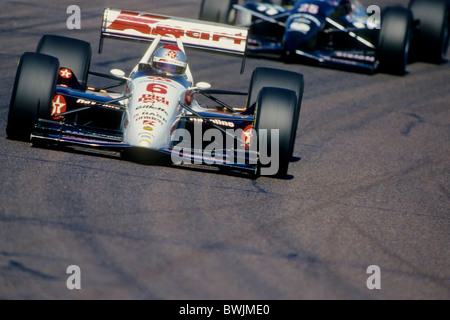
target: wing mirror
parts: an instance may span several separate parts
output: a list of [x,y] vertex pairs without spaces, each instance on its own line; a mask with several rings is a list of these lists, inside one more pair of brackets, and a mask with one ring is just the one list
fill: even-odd
[[211,84],[206,82],[198,82],[196,85],[196,89],[203,90],[207,90],[211,88]]
[[119,69],[113,69],[109,71],[111,72],[110,73],[114,76],[118,78],[123,78],[121,79],[125,78],[125,72],[123,70]]

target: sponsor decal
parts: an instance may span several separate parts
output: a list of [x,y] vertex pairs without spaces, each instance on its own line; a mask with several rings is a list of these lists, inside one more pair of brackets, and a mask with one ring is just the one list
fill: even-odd
[[153,119],[158,119],[165,123],[167,122],[167,118],[163,117],[165,116],[159,113],[143,111],[142,114],[144,116],[152,116]]
[[151,77],[147,77],[147,78],[152,80],[164,82],[168,82],[168,83],[172,82],[172,80],[167,78],[154,76],[149,76]]
[[67,104],[65,98],[61,95],[56,95],[53,100],[52,103],[52,107],[51,116],[56,120],[62,118],[62,116],[55,116],[55,115],[66,112],[67,108]]
[[153,140],[155,138],[154,135],[146,131],[138,133],[138,137],[140,137],[142,139]]
[[[246,126],[243,131],[241,137],[241,141],[242,139],[245,143],[245,148],[248,149],[251,144],[253,137],[254,130],[253,129],[253,125],[251,124],[247,126]],[[243,146],[242,143],[241,146]]]
[[148,94],[143,94],[141,98],[137,101],[143,103],[162,103],[166,105],[169,105],[169,101],[163,96],[160,95],[166,95],[168,92],[168,88],[166,85],[158,83],[152,83],[147,86],[146,90],[152,93]]
[[156,124],[155,120],[143,120],[143,129],[147,131],[153,131],[153,127],[157,126],[156,125]]
[[59,74],[62,78],[69,79],[71,78],[73,74],[70,70],[66,68],[62,68],[61,70],[60,68]]
[[180,66],[185,66],[185,62],[174,60],[176,57],[175,55],[175,58],[171,58],[169,59],[154,57],[153,60],[155,62],[170,62],[172,64]]
[[342,52],[335,52],[336,56],[340,58],[344,58],[358,60],[362,61],[375,62],[375,57],[373,56],[369,56],[362,54],[358,54]]
[[[217,125],[222,126],[233,128],[235,127],[235,124],[233,122],[221,120],[219,119],[210,119],[211,122]],[[202,123],[206,121],[200,118],[189,118],[189,121]]]
[[106,28],[109,30],[123,31],[128,30],[133,30],[142,34],[169,36],[173,36],[176,38],[186,37],[198,40],[202,40],[218,42],[224,39],[234,41],[234,45],[241,45],[246,42],[246,37],[241,34],[243,33],[232,34],[228,34],[209,31],[203,31],[182,29],[182,28],[169,25],[156,25],[159,23],[169,23],[173,21],[165,17],[160,17],[149,14],[142,14],[134,12],[121,11],[120,15]]
[[156,124],[164,125],[167,121],[166,119],[160,119],[154,116],[140,116],[134,119],[136,120],[134,121],[138,122],[142,120],[153,120],[157,123]]
[[83,99],[79,99],[75,102],[78,104],[92,105],[96,105],[97,103],[98,102]]
[[152,143],[148,140],[146,139],[142,139],[138,142],[140,143],[145,142],[149,144],[150,146],[151,144]]
[[[141,106],[137,106],[135,110],[137,111],[141,109],[150,109],[156,112],[163,114],[167,116],[169,116],[168,112],[163,108],[154,106],[155,105],[139,105]],[[143,114],[148,114],[144,112]],[[137,115],[139,115],[138,113]]]
[[167,56],[171,59],[176,59],[177,57],[177,53],[175,51],[171,51],[167,53]]
[[290,30],[298,31],[306,34],[307,33],[310,31],[311,28],[308,23],[294,22],[290,25]]
[[116,106],[108,104],[102,104],[99,102],[89,100],[81,99],[81,98],[76,101],[77,104],[91,105],[94,106],[94,105],[112,109],[119,110],[121,109],[120,106]]
[[168,106],[169,105],[169,101],[164,97],[154,94],[143,94],[141,98],[139,98],[138,102],[143,103],[160,103],[164,104]]

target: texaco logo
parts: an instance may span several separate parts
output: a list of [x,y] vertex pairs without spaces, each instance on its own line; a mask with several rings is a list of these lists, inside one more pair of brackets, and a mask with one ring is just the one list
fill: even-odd
[[170,59],[174,59],[177,58],[177,53],[174,51],[170,51],[167,55]]
[[247,150],[251,144],[253,136],[253,127],[251,123],[250,125],[246,126],[241,136],[241,141],[242,139],[245,143],[245,146]]
[[67,105],[65,99],[62,95],[56,95],[53,100],[52,105],[52,109],[51,116],[55,119],[59,119],[62,117],[60,116],[56,116],[55,118],[55,115],[65,112],[67,108]]
[[62,78],[69,79],[72,77],[72,72],[68,69],[65,68],[60,70],[59,74]]

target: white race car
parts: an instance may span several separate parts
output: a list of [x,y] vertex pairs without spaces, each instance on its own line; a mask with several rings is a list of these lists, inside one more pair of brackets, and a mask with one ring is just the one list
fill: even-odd
[[[123,155],[129,155],[134,159],[152,159],[156,154],[169,156],[173,164],[205,164],[243,170],[255,175],[269,175],[285,177],[292,157],[304,87],[303,76],[297,73],[267,68],[258,68],[254,70],[248,92],[239,92],[210,89],[210,84],[203,82],[195,83],[186,58],[185,47],[242,57],[244,65],[248,34],[245,28],[181,18],[107,8],[104,12],[102,25],[100,50],[106,37],[151,43],[143,56],[127,77],[122,70],[113,69],[109,75],[90,71],[92,49],[89,43],[81,40],[52,35],[44,35],[38,45],[37,52],[26,52],[21,56],[13,89],[7,125],[7,136],[11,139],[30,141],[35,144],[77,145],[118,151]],[[247,95],[246,105],[234,107],[217,98],[216,95]],[[91,88],[87,83],[89,75],[111,79],[115,83],[103,88]],[[195,98],[196,94],[204,96],[212,101],[211,105],[200,104]]]

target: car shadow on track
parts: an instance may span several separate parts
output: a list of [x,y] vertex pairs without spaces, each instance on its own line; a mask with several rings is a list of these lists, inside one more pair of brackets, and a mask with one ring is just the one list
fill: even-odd
[[[69,146],[38,143],[34,142],[31,147],[42,149],[71,153],[79,155],[90,156],[107,159],[123,161],[145,166],[151,166],[168,168],[194,172],[199,172],[246,179],[251,180],[256,180],[259,178],[272,178],[269,176],[260,176],[256,175],[252,172],[247,172],[238,169],[204,164],[174,164],[170,156],[154,150],[145,150],[145,152],[138,153],[134,152],[125,152],[101,150],[75,146]],[[294,176],[289,174],[282,178],[276,178],[279,180],[293,180]],[[299,162],[302,158],[294,156],[291,160],[291,163]]]

